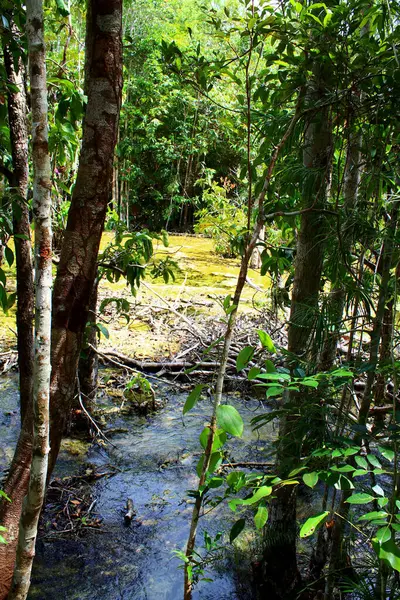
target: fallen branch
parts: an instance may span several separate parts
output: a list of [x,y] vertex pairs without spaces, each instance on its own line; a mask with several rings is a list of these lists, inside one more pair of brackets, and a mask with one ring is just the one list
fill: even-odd
[[124,517],[125,524],[128,525],[130,524],[132,520],[136,513],[135,512],[133,502],[131,498],[128,498],[126,503],[126,507],[127,511]]

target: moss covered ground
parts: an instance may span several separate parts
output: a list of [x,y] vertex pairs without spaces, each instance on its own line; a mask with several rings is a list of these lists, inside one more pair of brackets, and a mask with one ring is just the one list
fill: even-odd
[[[223,316],[221,302],[227,294],[233,294],[239,269],[239,259],[227,259],[217,255],[214,251],[212,240],[200,237],[169,235],[169,245],[166,249],[160,241],[155,248],[155,260],[163,258],[168,254],[178,265],[174,282],[171,278],[167,285],[161,278],[154,280],[150,278],[145,280],[148,287],[142,286],[134,298],[122,278],[117,284],[102,280],[100,288],[100,298],[113,297],[125,297],[131,304],[129,324],[124,318],[115,317],[112,312],[105,315],[103,323],[109,333],[109,339],[102,338],[103,347],[113,347],[124,353],[141,358],[159,358],[175,354],[179,349],[186,325],[166,309],[168,305],[196,322],[201,322],[210,317]],[[266,277],[261,277],[258,271],[250,270],[249,279],[260,291],[246,285],[243,295],[242,311],[249,312],[267,303],[268,281]],[[4,351],[16,346],[15,321],[15,306],[6,314],[0,314],[0,348]],[[4,263],[7,278],[8,292],[15,290],[15,270],[14,265],[10,268]],[[101,245],[102,250],[112,240],[113,232],[104,232]]]

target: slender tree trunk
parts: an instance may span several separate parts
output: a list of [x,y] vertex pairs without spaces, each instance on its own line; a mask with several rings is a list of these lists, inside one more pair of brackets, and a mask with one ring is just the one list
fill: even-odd
[[114,150],[117,138],[122,86],[122,0],[89,0],[87,15],[86,58],[86,76],[85,87],[88,101],[83,126],[83,141],[76,183],[73,193],[53,295],[52,352],[51,408],[51,449],[49,474],[54,467],[60,446],[63,432],[69,413],[75,388],[77,368],[84,330],[87,320],[90,300],[97,269],[97,257],[108,204],[111,196]]
[[[21,425],[24,420],[28,405],[32,400],[33,350],[33,324],[34,302],[33,272],[28,203],[27,205],[29,171],[28,164],[28,147],[27,108],[25,88],[25,69],[21,58],[15,63],[10,49],[6,44],[3,48],[4,56],[4,62],[8,80],[13,87],[8,89],[8,111],[11,147],[13,162],[13,171],[10,183],[13,189],[13,226],[16,261],[17,285],[17,327],[18,335],[17,340],[19,375],[21,418]],[[16,27],[11,24],[11,28],[14,34]]]
[[85,340],[87,342],[86,346],[83,350],[84,356],[81,355],[79,362],[79,370],[78,368],[80,389],[85,407],[90,414],[93,412],[96,399],[97,390],[98,368],[98,354],[93,348],[97,348],[97,341],[98,333],[96,329],[96,315],[99,279],[96,279],[91,296],[89,306],[88,322],[89,326]]
[[[302,214],[298,239],[288,336],[288,351],[302,359],[312,359],[309,350],[317,311],[322,271],[325,240],[325,218],[320,211],[324,206],[329,185],[329,169],[332,151],[331,131],[329,109],[325,107],[316,111],[306,124],[303,157],[304,167],[310,171],[304,184],[303,195],[304,208],[308,210]],[[272,600],[290,597],[299,582],[296,553],[297,526],[296,521],[296,488],[288,486],[280,489],[276,498],[270,502],[270,517],[266,532],[263,562],[265,589]],[[298,433],[298,420],[296,416],[281,417],[279,437],[280,441],[277,456],[277,474],[283,479],[300,460],[301,444],[301,437]],[[319,65],[314,65],[314,80],[308,84],[307,101],[310,106],[320,101],[324,96],[324,84],[325,74],[321,72]],[[298,403],[302,400],[297,393],[288,394],[283,402]]]
[[[341,248],[344,260],[347,260],[353,241],[352,233],[354,228],[354,210],[356,206],[361,175],[361,153],[362,135],[361,130],[350,132],[349,136],[343,187],[344,207],[347,214],[343,235],[340,231],[341,239]],[[330,312],[331,316],[331,328],[327,335],[321,355],[320,360],[319,369],[323,371],[329,370],[332,366],[335,359],[337,345],[340,337],[341,323],[346,297],[346,288],[339,282],[335,282],[332,287]],[[353,126],[352,119],[349,119],[349,127]]]
[[372,399],[372,389],[376,374],[376,369],[378,362],[379,348],[381,337],[386,304],[388,297],[390,274],[393,258],[394,247],[397,225],[399,202],[395,200],[390,217],[390,221],[387,227],[383,250],[381,258],[382,262],[381,276],[378,303],[371,336],[370,358],[369,359],[370,365],[374,367],[368,371],[363,397],[361,403],[358,421],[360,425],[365,426],[367,422],[368,415]]
[[[4,44],[3,48],[5,68],[8,80],[14,87],[8,90],[8,111],[13,168],[9,181],[14,193],[13,208],[13,223],[15,252],[16,258],[18,355],[21,417],[21,430],[17,447],[7,480],[2,488],[12,502],[3,499],[0,503],[0,523],[7,528],[7,545],[0,545],[0,562],[2,566],[0,580],[0,600],[6,596],[11,585],[18,534],[18,527],[22,506],[22,502],[27,489],[31,463],[33,426],[32,422],[33,364],[33,323],[34,301],[33,273],[28,206],[27,202],[28,184],[28,146],[27,113],[25,86],[25,70],[21,58],[15,64],[8,46]],[[15,33],[16,29],[11,16],[10,21],[11,32]]]
[[51,169],[48,144],[46,69],[44,35],[43,8],[41,0],[27,0],[27,33],[29,57],[32,111],[32,148],[34,179],[35,262],[35,330],[33,403],[34,407],[33,426],[34,426],[32,462],[27,496],[24,500],[20,523],[16,562],[12,588],[9,596],[10,600],[24,600],[28,593],[35,548],[39,516],[43,503],[45,492],[49,446],[49,411],[51,366],[50,361],[52,263],[51,238]]

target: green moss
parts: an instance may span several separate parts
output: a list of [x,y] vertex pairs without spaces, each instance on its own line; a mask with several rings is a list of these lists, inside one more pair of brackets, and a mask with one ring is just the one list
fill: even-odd
[[74,456],[78,456],[80,458],[84,458],[88,451],[90,444],[89,442],[85,442],[81,440],[67,438],[62,441],[61,449]]

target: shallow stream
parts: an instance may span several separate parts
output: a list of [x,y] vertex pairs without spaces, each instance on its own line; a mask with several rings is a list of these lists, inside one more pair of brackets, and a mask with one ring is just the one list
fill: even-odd
[[[99,467],[110,464],[118,466],[119,471],[113,476],[99,480],[94,486],[96,501],[95,512],[103,519],[100,531],[89,530],[81,539],[67,539],[62,536],[39,540],[33,573],[33,581],[29,598],[44,600],[181,600],[183,571],[179,569],[180,561],[174,557],[173,550],[183,550],[187,539],[192,506],[186,492],[197,485],[195,469],[200,449],[198,438],[210,412],[211,402],[204,399],[182,420],[182,408],[187,394],[171,392],[171,388],[161,384],[157,393],[166,399],[166,406],[156,414],[146,417],[117,415],[110,426],[128,430],[112,436],[112,444],[104,448],[94,444],[84,458],[84,463]],[[252,598],[251,587],[240,573],[241,556],[234,553],[205,574],[213,582],[201,582],[196,588],[193,600],[246,600]],[[242,439],[228,442],[229,458],[232,462],[265,461],[274,433],[271,425],[253,433],[250,426],[250,419],[264,410],[257,401],[230,396],[229,401],[239,409],[245,422],[245,431]],[[0,380],[0,470],[5,468],[11,456],[18,430],[17,379],[12,375]],[[236,517],[226,505],[221,505],[201,519],[198,541],[201,545],[204,528],[212,537],[219,531],[228,532]],[[82,459],[62,451],[55,475],[70,475],[82,468]],[[124,525],[124,508],[127,498],[132,498],[137,515],[129,528]]]

